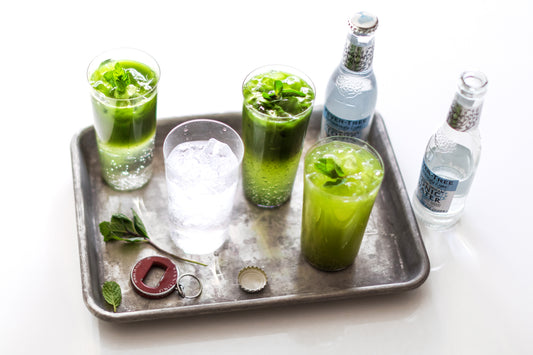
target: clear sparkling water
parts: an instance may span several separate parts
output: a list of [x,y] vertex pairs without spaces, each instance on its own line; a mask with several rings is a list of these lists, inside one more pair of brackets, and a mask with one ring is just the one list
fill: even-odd
[[422,220],[425,224],[435,229],[445,229],[456,223],[459,219],[464,208],[467,195],[469,191],[475,174],[476,166],[470,150],[463,145],[449,145],[446,150],[440,151],[433,147],[428,150],[426,154],[425,161],[429,169],[434,173],[445,179],[458,180],[459,182],[457,189],[454,194],[452,202],[447,212],[433,212],[422,205],[416,194],[413,197],[413,208],[418,218]]
[[179,247],[187,253],[196,254],[202,254],[214,251],[224,243],[226,229],[231,213],[239,176],[239,161],[229,146],[214,139],[207,141],[194,141],[182,143],[175,147],[165,161],[169,204],[169,215],[172,226],[172,236]]
[[413,208],[419,220],[432,229],[446,229],[452,226],[460,219],[479,161],[481,150],[481,140],[478,125],[484,96],[486,92],[487,79],[482,72],[462,72],[458,85],[458,89],[451,104],[446,121],[430,139],[425,152],[418,185],[413,196]]

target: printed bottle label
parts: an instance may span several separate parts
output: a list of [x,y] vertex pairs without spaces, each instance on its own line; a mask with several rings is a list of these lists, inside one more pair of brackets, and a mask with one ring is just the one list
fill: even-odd
[[430,170],[427,166],[425,160],[423,162],[417,189],[417,197],[423,206],[434,212],[448,212],[459,183],[459,180],[452,180],[441,177]]
[[323,111],[324,123],[324,129],[327,136],[333,136],[337,135],[350,136],[360,138],[362,130],[368,126],[370,120],[370,116],[363,119],[357,120],[353,120],[345,119],[338,117],[330,112],[325,106]]

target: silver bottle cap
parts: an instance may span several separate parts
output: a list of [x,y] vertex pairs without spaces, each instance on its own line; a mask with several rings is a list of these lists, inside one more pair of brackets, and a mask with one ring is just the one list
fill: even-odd
[[267,277],[265,273],[261,268],[253,266],[248,266],[242,269],[241,269],[238,275],[238,283],[242,290],[249,293],[254,293],[259,292],[264,289],[267,283]]
[[354,34],[359,35],[366,35],[375,32],[378,26],[378,18],[374,15],[368,12],[359,12],[353,15],[348,21],[349,27]]

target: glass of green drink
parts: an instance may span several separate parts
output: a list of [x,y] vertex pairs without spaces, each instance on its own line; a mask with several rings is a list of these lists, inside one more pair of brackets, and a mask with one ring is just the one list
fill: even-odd
[[138,189],[148,182],[152,174],[151,164],[153,159],[154,142],[156,127],[157,86],[160,76],[159,64],[149,55],[136,49],[122,48],[105,52],[96,57],[90,64],[87,71],[87,78],[90,85],[97,143],[103,178],[111,188],[122,191]]
[[301,251],[306,260],[313,266],[323,271],[335,271],[344,269],[353,264],[360,248],[369,217],[384,176],[384,167],[381,158],[375,149],[365,142],[357,138],[336,136],[319,140],[306,154],[304,164],[304,191],[302,215]]
[[245,79],[242,89],[244,99],[242,118],[242,132],[245,149],[243,164],[243,186],[245,194],[248,200],[260,207],[278,207],[288,200],[291,194],[315,97],[315,92],[313,84],[307,76],[294,68],[278,65],[271,65],[259,68],[251,72]]

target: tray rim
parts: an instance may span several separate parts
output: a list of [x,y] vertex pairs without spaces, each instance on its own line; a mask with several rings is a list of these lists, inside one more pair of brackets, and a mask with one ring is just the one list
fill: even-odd
[[[83,195],[81,170],[84,166],[80,143],[81,138],[90,131],[95,131],[92,125],[81,129],[72,137],[70,146],[72,165],[73,183],[75,203],[82,289],[82,293],[85,305],[91,313],[99,319],[115,322],[132,322],[159,319],[191,316],[276,307],[324,301],[320,294],[303,294],[279,296],[273,296],[266,298],[252,298],[244,300],[195,305],[188,305],[182,308],[140,310],[115,313],[101,308],[92,296],[90,291],[91,285],[89,269],[89,256],[86,251],[88,246],[86,220],[82,203],[84,199]],[[428,278],[430,271],[430,261],[406,190],[404,181],[382,116],[376,111],[373,123],[389,143],[390,148],[387,152],[391,161],[399,191],[402,196],[402,204],[407,213],[408,223],[414,227],[415,235],[413,241],[421,261],[421,266],[415,277],[403,282],[394,282],[392,288],[390,283],[357,287],[357,292],[353,293],[353,288],[348,288],[328,293],[327,301],[332,301],[403,292],[420,287]],[[157,126],[173,122],[201,118],[215,119],[230,115],[237,115],[241,112],[231,111],[216,113],[187,115],[157,119]],[[315,107],[314,112],[322,112],[322,106]],[[240,306],[235,306],[236,301]]]

